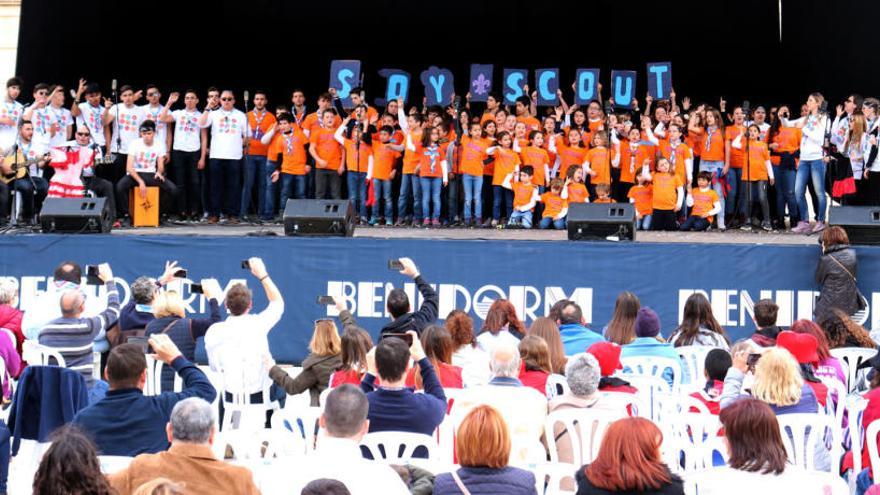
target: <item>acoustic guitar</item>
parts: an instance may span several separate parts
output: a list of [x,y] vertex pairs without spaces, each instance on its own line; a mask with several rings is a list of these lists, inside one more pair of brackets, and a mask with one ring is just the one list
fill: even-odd
[[0,179],[3,183],[8,184],[18,179],[21,179],[27,176],[30,165],[35,165],[39,166],[39,163],[45,160],[49,157],[48,153],[42,156],[22,162],[17,162],[17,153],[6,157],[3,160],[4,165],[8,166],[11,171],[10,173],[0,175]]

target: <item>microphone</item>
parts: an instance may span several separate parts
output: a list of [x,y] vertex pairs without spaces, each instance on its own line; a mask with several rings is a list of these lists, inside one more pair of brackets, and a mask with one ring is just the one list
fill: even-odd
[[117,89],[117,79],[113,78],[111,84],[111,89],[114,93]]
[[827,113],[828,106],[828,102],[827,100],[823,100],[820,106],[820,112],[823,113]]
[[742,109],[747,119],[750,111],[750,104],[749,100],[745,100],[742,105]]
[[248,90],[244,90],[243,97],[244,95],[244,101],[247,102],[249,101],[249,92]]
[[75,90],[71,88],[69,91],[69,93],[71,96],[71,97],[75,99],[76,97],[76,90]]

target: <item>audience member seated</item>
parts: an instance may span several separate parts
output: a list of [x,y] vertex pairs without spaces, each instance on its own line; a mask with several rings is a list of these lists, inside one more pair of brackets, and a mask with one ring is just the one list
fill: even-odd
[[517,347],[499,342],[491,354],[490,367],[493,377],[487,385],[465,389],[456,399],[449,414],[457,418],[461,418],[479,405],[490,405],[502,414],[510,432],[513,449],[513,460],[524,460],[528,458],[529,450],[532,446],[538,444],[543,433],[544,423],[547,413],[547,402],[546,395],[538,392],[532,388],[524,386],[518,379],[521,361]]
[[95,447],[87,436],[73,426],[65,426],[58,429],[53,435],[51,443],[40,462],[33,481],[33,491],[34,495],[63,494],[116,495],[102,473],[99,459]]
[[[859,366],[859,369],[870,368],[870,390],[862,396],[868,402],[862,415],[861,426],[862,437],[871,423],[880,419],[880,353],[871,358],[862,362]],[[862,452],[855,455],[862,455],[862,464],[863,469],[857,476],[857,493],[864,493],[867,488],[874,484],[872,469],[879,466],[872,466],[867,442],[863,442]],[[846,453],[843,463],[843,471],[852,469],[855,449]],[[880,448],[880,440],[877,447]]]
[[[462,368],[451,364],[452,358],[452,339],[445,327],[436,325],[430,325],[423,330],[420,340],[426,356],[431,363],[443,388],[459,389],[463,388]],[[420,390],[424,389],[421,373],[413,366],[406,374],[406,386]]]
[[485,384],[490,380],[489,361],[488,354],[479,348],[473,332],[473,321],[469,315],[461,310],[457,309],[450,312],[445,321],[445,325],[451,336],[453,344],[452,364],[462,369],[462,379],[465,387],[472,387]]
[[555,321],[547,317],[539,317],[533,321],[527,332],[528,335],[534,335],[543,339],[547,344],[550,357],[551,373],[560,375],[564,375],[567,360],[561,338],[560,332],[558,326]]
[[751,340],[760,347],[772,347],[776,345],[776,338],[781,329],[776,326],[778,311],[778,307],[774,301],[770,299],[762,299],[755,303],[754,308],[754,319],[757,329],[751,337]]
[[714,317],[711,304],[701,292],[694,292],[685,302],[681,324],[670,335],[669,340],[675,347],[686,346],[704,346],[723,349],[729,352],[730,342],[723,328]]
[[[25,338],[22,332],[22,321],[24,313],[18,309],[19,299],[18,295],[19,289],[18,282],[13,278],[4,278],[0,280],[0,329],[5,329],[14,336],[12,344],[20,358],[22,351],[22,344]],[[17,372],[14,376],[18,376]]]
[[595,357],[599,363],[601,374],[601,378],[599,384],[599,390],[603,392],[614,392],[637,393],[637,389],[631,386],[630,383],[618,377],[614,376],[617,371],[623,369],[620,359],[622,351],[622,347],[616,343],[610,342],[597,342],[589,347],[587,352]]
[[506,423],[501,413],[487,404],[475,408],[466,415],[458,427],[456,441],[456,452],[460,468],[450,473],[441,473],[436,476],[433,494],[438,495],[457,495],[463,493],[469,493],[473,495],[508,494],[534,495],[536,480],[532,472],[508,465],[511,454],[511,437]]
[[877,348],[877,344],[863,327],[854,322],[850,317],[841,310],[832,307],[825,319],[818,321],[820,326],[824,331],[827,336],[828,344],[831,349],[847,347]]
[[305,486],[300,493],[300,495],[351,495],[351,491],[341,482],[337,480],[329,479],[325,479],[314,480]]
[[[659,317],[650,307],[642,307],[638,313],[635,325],[636,338],[632,343],[622,346],[621,358],[640,357],[661,357],[680,361],[682,374],[681,383],[686,384],[690,381],[688,367],[677,353],[672,345],[663,341],[661,335],[661,327]],[[673,370],[669,368],[663,371],[663,378],[672,386],[675,380]]]
[[2,382],[2,397],[0,401],[3,405],[7,404],[11,399],[11,389],[9,384],[10,380],[19,376],[22,369],[22,364],[20,356],[15,347],[15,343],[9,334],[0,331],[0,357],[2,361],[4,373],[0,377],[0,382]]
[[250,394],[250,403],[264,403],[263,390],[269,390],[270,400],[276,400],[283,405],[286,394],[281,388],[276,386],[265,371],[265,359],[271,357],[268,341],[268,334],[281,318],[284,311],[284,301],[280,292],[270,277],[262,260],[253,256],[248,262],[251,273],[262,285],[269,305],[260,313],[252,313],[253,299],[250,289],[242,283],[235,284],[226,292],[225,303],[229,315],[226,320],[212,325],[205,334],[205,345],[211,369],[224,375],[226,400],[232,400],[232,392]]
[[[377,346],[367,354],[368,372],[361,383],[361,389],[366,393],[369,404],[369,432],[394,431],[418,433],[431,435],[445,417],[447,409],[447,400],[431,362],[427,358],[415,331],[410,329],[407,333],[413,341],[409,348],[402,338],[388,337],[380,340]],[[411,366],[411,358],[418,364],[425,393],[417,395],[412,389],[405,386],[405,377]],[[382,385],[376,386],[375,380],[378,375]]]
[[[168,335],[186,359],[191,362],[195,362],[195,352],[197,345],[197,339],[204,337],[210,327],[220,321],[219,298],[222,294],[222,290],[215,279],[202,279],[201,283],[205,300],[208,300],[209,318],[186,318],[186,304],[177,291],[169,290],[156,294],[152,303],[152,309],[156,317],[146,325],[146,336],[157,334],[163,334]],[[162,370],[161,385],[161,391],[172,391],[174,384],[174,371],[166,367]]]
[[215,457],[211,449],[216,431],[212,405],[199,397],[191,397],[174,404],[166,429],[167,438],[171,445],[166,452],[139,454],[127,468],[108,476],[111,486],[121,495],[128,495],[144,483],[159,477],[163,477],[178,483],[185,484],[187,495],[213,495],[219,493],[233,493],[243,495],[260,493],[254,482],[252,474],[247,468],[223,462]]
[[587,328],[580,306],[569,300],[560,310],[560,314],[558,322],[562,341],[567,357],[584,352],[593,344],[605,340],[601,335]]
[[[720,402],[721,395],[723,390],[724,380],[729,369],[732,365],[732,361],[730,353],[723,349],[712,349],[707,355],[705,359],[704,377],[706,380],[706,385],[701,390],[690,395],[704,404],[712,414],[718,415],[721,409]],[[697,412],[693,407],[689,412]]]
[[355,386],[348,384],[342,384],[327,395],[323,411],[319,421],[321,427],[315,451],[304,458],[297,459],[287,467],[291,482],[288,493],[298,493],[313,480],[325,478],[337,480],[345,484],[353,495],[368,495],[375,494],[404,495],[410,493],[396,472],[387,464],[363,458],[359,446],[361,440],[368,431],[371,425],[367,418],[369,403],[363,392]]
[[167,391],[155,396],[145,396],[143,392],[147,372],[146,361],[142,348],[135,344],[121,344],[110,351],[105,373],[110,388],[105,398],[79,412],[72,421],[90,435],[103,455],[133,456],[144,453],[156,453],[166,450],[169,445],[164,428],[176,403],[190,397],[198,397],[211,402],[216,398],[216,392],[205,374],[196,366],[185,358],[167,335],[158,334],[151,337],[149,343],[156,354],[156,358],[172,368],[182,378],[184,390],[178,393]]
[[545,341],[540,337],[533,335],[528,335],[520,342],[518,347],[522,364],[518,378],[523,385],[534,389],[543,394],[546,394],[546,385],[547,379],[551,371],[550,356],[548,347]]
[[330,385],[331,389],[344,384],[360,385],[367,370],[367,354],[373,347],[373,342],[370,334],[361,328],[355,326],[346,328],[341,338],[341,366],[333,373]]
[[426,327],[437,322],[439,298],[436,292],[420,274],[414,262],[409,258],[400,258],[399,262],[404,266],[400,273],[413,279],[422,297],[422,303],[418,311],[413,311],[408,297],[405,291],[401,289],[394,289],[388,293],[386,301],[386,308],[391,317],[392,321],[382,327],[381,334],[391,333],[402,334],[412,330],[419,334]]
[[320,319],[315,321],[315,325],[312,337],[309,344],[310,353],[302,363],[302,370],[296,377],[292,377],[283,369],[275,364],[271,358],[266,359],[270,378],[289,395],[295,395],[308,391],[310,395],[310,405],[314,407],[319,406],[320,393],[327,389],[330,382],[330,375],[341,366],[341,341],[335,324],[332,319]]
[[[599,364],[595,357],[587,352],[570,357],[566,370],[566,379],[571,393],[561,395],[554,398],[549,402],[549,412],[571,409],[587,409],[612,416],[625,417],[629,413],[617,402],[613,401],[610,397],[597,394],[600,378],[600,369]],[[545,438],[545,442],[555,442],[560,462],[570,463],[575,462],[570,438],[571,432],[565,429],[561,423],[555,423],[554,428],[554,439]]]
[[782,331],[777,338],[777,347],[785,349],[789,351],[798,363],[801,375],[805,384],[810,386],[820,406],[824,407],[826,403],[828,390],[826,385],[814,375],[814,363],[818,363],[818,343],[816,338],[810,334],[801,334],[791,331]]
[[817,355],[818,361],[814,363],[815,369],[815,376],[819,378],[825,378],[838,381],[842,386],[846,387],[847,379],[842,366],[839,360],[831,355],[827,337],[825,333],[820,326],[809,320],[802,319],[794,322],[790,329],[793,332],[801,334],[809,334],[816,338],[817,344]]
[[497,299],[493,303],[488,311],[484,324],[477,338],[477,345],[485,352],[491,352],[492,348],[499,342],[504,342],[518,345],[519,341],[525,335],[524,330],[524,326],[517,316],[515,309],[511,303],[504,299]]
[[113,346],[126,342],[128,337],[139,337],[145,335],[148,324],[155,319],[153,303],[159,288],[165,286],[174,279],[174,274],[181,269],[176,262],[166,262],[165,269],[162,276],[158,280],[145,276],[138,277],[131,284],[131,298],[128,304],[122,308],[117,326],[118,336],[110,339]]
[[658,427],[648,419],[637,417],[620,419],[609,426],[601,443],[598,455],[594,461],[578,470],[575,476],[577,484],[577,495],[590,495],[625,494],[637,493],[643,495],[684,495],[683,482],[677,475],[671,473],[662,460],[660,451],[663,435]]
[[604,338],[611,342],[621,345],[625,345],[630,343],[636,338],[635,331],[635,320],[641,305],[639,298],[633,292],[625,291],[619,294],[616,300],[612,318],[603,331]]
[[105,263],[98,266],[98,276],[104,284],[107,295],[107,307],[99,315],[91,317],[82,317],[85,310],[85,295],[78,287],[64,291],[59,300],[61,317],[48,322],[39,333],[39,344],[58,349],[65,361],[66,367],[82,374],[89,388],[90,404],[102,398],[106,392],[107,384],[93,375],[94,364],[93,353],[95,340],[104,337],[107,331],[117,320],[120,313],[119,304],[119,296],[110,266]]

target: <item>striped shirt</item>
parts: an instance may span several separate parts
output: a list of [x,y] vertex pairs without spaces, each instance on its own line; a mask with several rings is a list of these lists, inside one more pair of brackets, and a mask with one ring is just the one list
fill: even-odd
[[111,280],[105,283],[108,304],[107,308],[96,316],[85,318],[67,318],[63,317],[52,320],[41,329],[39,335],[39,343],[58,350],[64,359],[67,368],[74,370],[82,374],[90,388],[94,381],[93,372],[93,341],[97,336],[102,335],[117,321],[120,313],[119,302],[119,297],[115,282]]

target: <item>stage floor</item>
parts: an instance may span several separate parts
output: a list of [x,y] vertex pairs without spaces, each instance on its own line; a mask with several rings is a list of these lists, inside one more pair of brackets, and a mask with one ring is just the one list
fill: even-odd
[[[358,227],[355,231],[355,237],[368,238],[403,239],[489,240],[498,241],[567,241],[567,231],[558,231],[502,229],[433,228],[389,227]],[[715,231],[705,232],[637,232],[636,242],[673,243],[755,244],[797,245],[814,244],[818,241],[815,235],[807,236],[789,233],[775,232],[752,232],[737,230],[722,232]],[[189,225],[171,225],[155,228],[120,229],[112,231],[112,235],[127,236],[160,236],[164,235],[185,236],[215,236],[284,235],[283,225],[213,225],[191,224]]]

